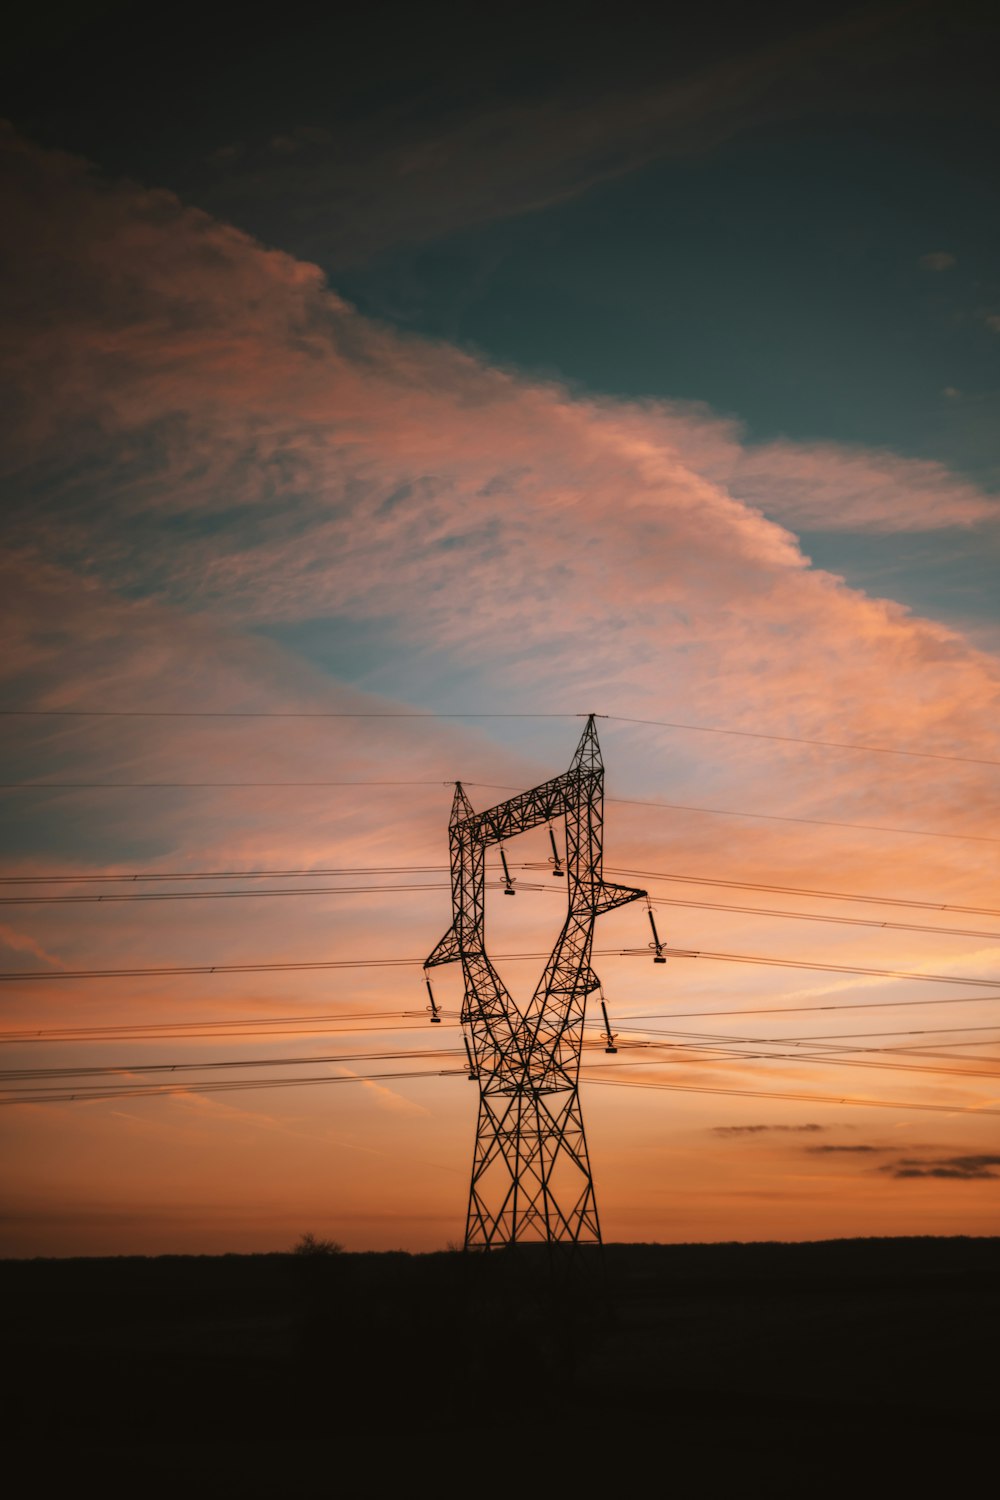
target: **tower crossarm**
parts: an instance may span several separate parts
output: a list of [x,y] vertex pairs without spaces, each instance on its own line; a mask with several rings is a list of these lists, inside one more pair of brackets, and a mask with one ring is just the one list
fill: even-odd
[[568,814],[577,800],[580,774],[569,771],[470,818],[463,826],[463,834],[487,846],[505,841]]

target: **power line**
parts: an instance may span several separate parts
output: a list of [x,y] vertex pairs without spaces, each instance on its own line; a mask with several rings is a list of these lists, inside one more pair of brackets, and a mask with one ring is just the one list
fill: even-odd
[[[0,716],[41,717],[182,718],[318,719],[419,719],[423,720],[481,718],[518,719],[565,719],[590,717],[585,713],[557,712],[499,712],[461,711],[449,712],[416,710],[400,711],[253,711],[227,710],[52,710],[13,708],[0,708]],[[600,718],[608,716],[593,715]]]
[[953,1114],[1000,1115],[1000,1108],[960,1106],[952,1104],[917,1103],[912,1101],[891,1101],[849,1096],[832,1096],[802,1092],[714,1087],[644,1081],[596,1078],[592,1072],[584,1069],[587,1078],[600,1085],[703,1094],[758,1098],[772,1098],[790,1101],[840,1105],[865,1108],[870,1107],[935,1112]]
[[[230,973],[289,972],[373,968],[424,967],[423,961],[415,958],[355,959],[143,967],[115,969],[0,971],[0,981],[46,981],[106,978],[182,976]],[[813,971],[854,974],[874,977],[954,984],[981,985],[1000,989],[1000,980],[893,970],[873,967],[823,963],[703,950],[686,950],[662,945],[663,954],[670,959],[701,959]],[[596,956],[648,957],[647,949],[614,948],[594,951]],[[496,954],[499,961],[520,961],[544,959],[549,955],[540,952]]]
[[120,874],[56,872],[50,874],[0,875],[0,884],[58,884],[117,883],[145,881],[174,881],[230,879],[333,877],[357,875],[437,874],[447,872],[448,865],[428,865],[374,866],[307,869],[275,869],[163,872],[125,872]]
[[1000,909],[977,907],[882,895],[868,895],[816,888],[806,888],[769,883],[727,880],[669,872],[635,870],[630,868],[607,866],[609,873],[637,878],[659,879],[673,882],[736,889],[756,890],[769,894],[793,895],[873,904],[890,905],[932,910],[950,911],[974,915],[1000,916]]
[[[49,1041],[78,1042],[124,1040],[165,1040],[214,1038],[218,1036],[237,1037],[252,1040],[258,1035],[303,1034],[296,1028],[303,1027],[310,1034],[367,1034],[372,1030],[426,1030],[429,1007],[421,1009],[313,1014],[302,1016],[254,1017],[241,1020],[232,1018],[197,1021],[120,1023],[81,1027],[63,1026],[0,1031],[0,1043],[17,1044]],[[362,1022],[411,1021],[419,1017],[423,1024],[419,1026],[358,1026],[340,1023]],[[321,1024],[326,1029],[313,1033],[312,1028]],[[275,1027],[289,1028],[279,1033],[273,1032]],[[326,1023],[338,1023],[330,1028]]]
[[[198,1021],[130,1023],[129,1030],[135,1032],[149,1029],[164,1032],[238,1024],[244,1026],[270,1025],[283,1021],[296,1023],[300,1022],[336,1020],[340,1021],[406,1019],[426,1014],[426,1010],[400,1009],[387,1011],[340,1012],[317,1015],[270,1017],[261,1018],[251,1017],[238,1022],[231,1019]],[[73,1028],[69,1028],[81,1035],[101,1034],[108,1030],[119,1030],[117,1025],[109,1027],[103,1025]],[[5,1038],[14,1035],[26,1038],[48,1034],[43,1030],[32,1029],[23,1033],[1,1032],[0,1036]],[[65,1032],[68,1028],[58,1028]]]
[[655,905],[779,918],[900,931],[1000,940],[1000,932],[987,930],[955,929],[933,925],[895,922],[827,914],[797,912],[768,908],[757,908],[725,903],[700,902],[668,897],[654,896],[649,898]]
[[[142,881],[180,882],[225,879],[258,879],[325,878],[362,875],[446,874],[449,866],[440,864],[417,865],[301,868],[232,869],[180,871],[128,871],[115,874],[60,871],[28,874],[0,874],[0,885],[131,883]],[[927,910],[1000,917],[1000,909],[885,895],[870,895],[817,888],[734,880],[663,871],[652,871],[606,865],[605,870],[611,874],[676,883],[853,902],[872,905],[888,905]],[[542,870],[550,868],[536,861],[509,861],[510,867],[522,870]]]
[[[366,1012],[353,1014],[254,1018],[241,1021],[216,1019],[205,1021],[139,1023],[128,1025],[38,1028],[0,1031],[0,1043],[19,1045],[53,1041],[66,1044],[124,1041],[197,1041],[224,1038],[254,1042],[260,1036],[289,1035],[366,1035],[383,1030],[392,1035],[417,1029],[426,1035],[429,1007],[426,1011]],[[908,1037],[996,1031],[995,1024],[978,1026],[906,1028],[878,1032],[826,1033],[810,1037],[754,1038],[755,1041],[790,1043],[801,1041],[824,1043],[834,1040],[892,1036]],[[401,1017],[406,1022],[420,1016],[420,1024],[386,1025],[326,1025],[330,1022],[394,1020]],[[691,1035],[658,1028],[631,1025],[630,1030],[658,1036]],[[949,1047],[989,1045],[1000,1039],[991,1036],[982,1040],[935,1044]],[[458,1026],[457,1014],[438,1006],[443,1018],[448,1030]],[[921,1001],[914,1004],[943,1004],[943,1001]],[[594,1034],[600,1038],[606,1034],[599,1028]],[[636,1019],[616,1016],[616,1021]],[[658,1019],[654,1014],[639,1019]],[[983,997],[995,1002],[996,996]],[[883,1008],[878,1005],[858,1008]],[[853,1008],[849,1006],[822,1009]],[[959,1003],[968,1003],[966,996]],[[734,1014],[753,1014],[741,1011]]]
[[622,804],[731,817],[763,819],[815,826],[849,828],[863,831],[984,842],[1000,843],[1000,837],[977,835],[863,824],[839,820],[819,819],[733,810],[708,808],[696,806],[618,797],[608,797],[606,801]]
[[414,786],[452,787],[455,783],[447,779],[423,780],[401,779],[357,779],[353,780],[293,781],[226,781],[70,782],[36,781],[0,782],[0,790],[61,790],[188,789],[230,789],[263,788],[306,789],[312,788]]
[[317,1056],[168,1063],[69,1066],[47,1069],[14,1069],[0,1070],[0,1084],[21,1080],[84,1076],[195,1072],[280,1066],[349,1064],[360,1061],[394,1061],[402,1059],[422,1060],[463,1055],[463,1048],[434,1048]]
[[613,715],[598,715],[613,722],[635,724],[697,732],[809,745],[874,754],[891,755],[993,766],[1000,765],[1000,760],[854,743],[807,737],[786,735],[648,719]]
[[433,1070],[390,1072],[359,1075],[324,1075],[311,1078],[294,1078],[259,1080],[231,1080],[134,1088],[78,1088],[71,1090],[38,1092],[20,1091],[16,1094],[0,1098],[0,1106],[33,1103],[95,1102],[104,1099],[111,1099],[208,1093],[327,1084],[378,1082],[392,1080],[440,1077],[468,1076],[464,1069]]
[[[135,1023],[85,1027],[59,1027],[0,1031],[0,1044],[77,1043],[85,1042],[237,1039],[252,1041],[261,1036],[339,1035],[418,1030],[425,1033],[428,1020],[426,1009],[388,1012],[326,1013],[311,1016],[267,1017],[238,1020],[215,1019],[204,1021]],[[642,1013],[615,1017],[616,1023],[661,1019],[694,1019],[735,1016],[778,1015],[862,1009],[867,1010],[996,1002],[996,994],[902,1001],[841,1003],[798,1007],[793,1006],[676,1013]],[[822,1034],[816,1041],[874,1035],[924,1035],[994,1030],[993,1026],[957,1027],[949,1026],[880,1032]],[[407,1025],[345,1025],[339,1023],[357,1021],[377,1023],[401,1018]],[[438,1007],[448,1028],[459,1023],[446,1008]],[[672,1033],[633,1024],[630,1029],[660,1035]],[[972,1042],[952,1045],[980,1045]],[[792,1041],[796,1038],[770,1039]]]
[[[0,896],[0,906],[16,905],[65,904],[103,904],[144,902],[234,899],[252,899],[272,897],[286,897],[436,891],[451,888],[446,882],[381,885],[236,890],[220,891],[187,891],[58,895]],[[931,931],[946,930],[932,928]]]
[[[976,985],[980,984],[1000,989],[1000,980],[980,979],[969,976],[949,976],[909,971],[900,971],[861,966],[809,962],[801,960],[770,958],[764,956],[688,950],[677,950],[664,945],[663,952],[666,957],[694,957],[717,961],[825,972],[843,973],[908,980]],[[633,954],[638,950],[625,950]]]
[[[684,1052],[692,1056],[656,1060],[663,1063],[698,1063],[710,1058],[788,1062],[826,1067],[871,1068],[921,1074],[954,1076],[976,1080],[1000,1078],[1000,1072],[990,1072],[983,1069],[916,1065],[905,1062],[882,1062],[854,1055],[848,1057],[798,1052],[761,1051],[758,1044],[733,1037],[728,1047],[709,1040],[675,1043],[630,1042],[619,1038],[618,1048],[633,1046],[644,1049],[669,1048],[673,1053]],[[752,1047],[756,1050],[743,1050]]]
[[[499,719],[556,719],[587,718],[588,714],[563,712],[429,711],[249,711],[227,710],[53,710],[2,708],[0,716],[15,717],[107,718],[196,718],[287,719],[422,719],[430,721],[478,718]],[[596,714],[592,717],[613,722],[816,746],[850,751],[986,765],[1000,765],[1000,760],[829,740],[823,738],[787,735],[608,714]]]
[[921,1006],[939,1006],[989,1002],[995,1004],[998,996],[994,993],[984,995],[961,996],[912,1000],[845,1002],[830,1003],[808,1006],[783,1006],[727,1009],[721,1010],[672,1013],[636,1013],[629,1016],[619,1016],[617,1020],[666,1019],[688,1019],[706,1017],[796,1014],[860,1009],[867,1010],[890,1008],[907,1008]]
[[301,719],[393,719],[426,720],[478,718],[517,719],[557,719],[588,718],[586,713],[552,712],[482,712],[476,711],[446,712],[414,710],[402,711],[253,711],[227,710],[69,710],[10,708],[0,708],[0,716],[13,717],[108,718],[174,718]]
[[[663,1042],[633,1041],[630,1034],[615,1034],[618,1047],[647,1049],[651,1047],[712,1052],[729,1057],[777,1059],[812,1065],[868,1065],[870,1053],[905,1060],[900,1064],[884,1064],[880,1066],[907,1066],[910,1059],[927,1059],[937,1062],[973,1064],[972,1068],[932,1068],[918,1067],[915,1071],[940,1072],[972,1078],[995,1078],[1000,1074],[983,1071],[983,1065],[1000,1065],[1000,1057],[958,1055],[947,1049],[994,1046],[999,1039],[994,1034],[980,1040],[916,1045],[867,1045],[838,1043],[828,1038],[761,1038],[675,1031],[663,1031],[652,1028],[632,1028],[648,1036],[681,1039]],[[761,1045],[795,1049],[790,1051],[764,1052],[757,1050]],[[993,1028],[980,1028],[992,1032]]]
[[[239,1091],[254,1089],[303,1087],[317,1085],[447,1077],[469,1077],[465,1069],[409,1071],[362,1075],[327,1075],[310,1078],[299,1077],[265,1080],[229,1080],[176,1086],[168,1085],[149,1088],[57,1091],[0,1098],[0,1104],[92,1102],[114,1098]],[[757,1098],[767,1098],[864,1108],[871,1107],[956,1114],[999,1115],[1000,1109],[985,1107],[884,1100],[847,1096],[833,1096],[802,1092],[734,1088],[602,1078],[595,1075],[614,1067],[629,1067],[635,1064],[605,1065],[597,1069],[582,1069],[587,1081],[606,1086]]]
[[[396,968],[403,967],[423,968],[423,960],[412,958],[399,959],[290,961],[247,964],[224,964],[177,966],[161,966],[126,969],[109,969],[41,971],[14,971],[0,972],[0,981],[180,976],[239,973],[321,971],[342,969]],[[533,960],[546,956],[539,953],[501,955],[505,960]],[[618,954],[625,950],[606,950]]]
[[[886,1037],[936,1036],[944,1032],[950,1035],[971,1032],[996,1032],[996,1024],[958,1027],[947,1026],[898,1029],[878,1032],[826,1033],[808,1036],[778,1037],[735,1037],[721,1033],[722,1039],[749,1043],[824,1045],[832,1041],[843,1040],[856,1041],[860,1039]],[[718,1038],[720,1034],[681,1032],[668,1029],[633,1026],[629,1030],[656,1036],[676,1036],[711,1035]],[[993,1045],[1000,1040],[1000,1036],[990,1036],[979,1041],[943,1042],[934,1044],[943,1047]],[[893,1047],[863,1048],[859,1050],[894,1051],[906,1051],[907,1047]]]
[[[939,1049],[951,1049],[990,1046],[1000,1043],[1000,1036],[991,1035],[977,1040],[967,1039],[956,1041],[939,1041],[932,1044]],[[994,1027],[986,1026],[979,1028],[954,1028],[942,1027],[923,1030],[886,1033],[892,1035],[940,1035],[943,1030],[948,1034],[960,1031],[980,1030],[993,1031]],[[898,1044],[885,1050],[900,1053],[914,1053],[918,1055],[939,1055],[937,1054],[923,1053],[911,1044]],[[858,1036],[865,1036],[861,1032]]]
[[[428,1016],[425,1011],[359,1013],[355,1015],[324,1014],[313,1016],[271,1017],[226,1021],[137,1023],[91,1027],[59,1027],[0,1031],[0,1044],[17,1045],[44,1043],[71,1044],[122,1041],[194,1041],[224,1039],[253,1041],[260,1037],[288,1036],[369,1035],[384,1031],[392,1035],[405,1031],[418,1030],[426,1034]],[[632,1021],[631,1030],[656,1035],[672,1035],[669,1031],[634,1025],[635,1020],[670,1019],[698,1019],[705,1017],[797,1014],[801,1012],[975,1003],[988,1000],[996,1004],[996,995],[898,1002],[855,1003],[806,1007],[781,1007],[752,1010],[718,1011],[615,1017],[616,1023]],[[875,1033],[827,1033],[814,1040],[825,1041],[844,1037],[925,1035],[994,1030],[993,1026],[965,1027],[942,1026]],[[401,1017],[408,1024],[398,1025],[371,1024],[357,1025],[330,1024],[348,1021],[383,1022]],[[445,1027],[458,1026],[457,1014],[439,1006]],[[793,1041],[797,1038],[779,1038],[766,1040]],[[967,1042],[941,1045],[981,1045]]]
[[[178,1033],[196,1035],[200,1031],[218,1026],[278,1026],[286,1022],[293,1026],[301,1022],[386,1022],[390,1020],[410,1020],[420,1016],[426,1021],[428,1006],[419,1010],[391,1011],[334,1011],[316,1016],[248,1016],[243,1020],[221,1017],[201,1022],[128,1022],[127,1029],[131,1038],[148,1031],[167,1038]],[[52,1028],[31,1028],[26,1031],[0,1031],[0,1041],[32,1041],[36,1038],[57,1036],[62,1040],[102,1040],[121,1031],[120,1022],[110,1026],[56,1026]]]
[[[188,789],[227,789],[276,788],[290,790],[323,789],[368,786],[453,786],[453,782],[446,780],[409,781],[405,780],[358,780],[354,781],[208,782],[24,782],[0,783],[0,789],[42,791],[57,790]],[[623,805],[639,806],[707,815],[759,819],[825,827],[849,828],[855,830],[911,836],[943,838],[967,841],[1000,843],[999,837],[856,823],[845,820],[821,819],[714,808],[622,797],[607,797],[606,801]],[[517,790],[505,784],[464,781],[464,786],[495,790]]]
[[[345,1065],[360,1062],[437,1059],[463,1056],[462,1048],[429,1048],[348,1054],[162,1063],[97,1064],[43,1068],[20,1068],[0,1070],[0,1085],[61,1078],[188,1073],[290,1066]],[[693,1055],[656,1060],[659,1062],[698,1063],[707,1055],[741,1059],[802,1062],[815,1066],[873,1067],[891,1070],[979,1079],[997,1079],[1000,1074],[979,1068],[931,1067],[905,1062],[879,1062],[853,1054],[860,1052],[891,1053],[889,1048],[840,1048],[835,1051],[852,1053],[851,1057],[760,1051],[761,1045],[789,1045],[781,1042],[769,1044],[763,1039],[718,1037],[710,1034],[673,1033],[686,1041],[668,1043],[632,1042],[619,1038],[618,1047],[638,1046],[645,1050],[669,1048],[673,1053],[682,1052]],[[586,1050],[597,1050],[604,1039],[597,1035],[585,1041]],[[933,1053],[916,1055],[934,1057]]]
[[[406,883],[389,885],[288,888],[259,888],[247,890],[149,892],[58,895],[0,896],[0,906],[20,905],[145,903],[167,901],[221,900],[302,897],[434,891],[451,888],[447,883]],[[811,921],[889,930],[1000,940],[1000,931],[960,929],[924,924],[901,923],[861,918],[750,907],[723,903],[701,902],[670,897],[654,896],[648,899],[655,905],[807,921]],[[562,894],[552,886],[521,883],[520,890]]]
[[[138,1041],[195,1041],[226,1039],[253,1042],[262,1037],[317,1037],[351,1035],[375,1035],[383,1033],[394,1036],[403,1032],[418,1031],[426,1035],[428,1018],[424,1016],[421,1024],[353,1026],[276,1026],[251,1032],[240,1030],[224,1029],[193,1032],[178,1031],[161,1033],[156,1031],[137,1032],[124,1027],[119,1030],[111,1029],[104,1035],[80,1035],[70,1031],[64,1033],[56,1029],[47,1034],[38,1034],[14,1032],[0,1034],[0,1044],[13,1045],[56,1043],[63,1045],[97,1042]],[[455,1029],[460,1022],[450,1019],[443,1022],[446,1029]]]

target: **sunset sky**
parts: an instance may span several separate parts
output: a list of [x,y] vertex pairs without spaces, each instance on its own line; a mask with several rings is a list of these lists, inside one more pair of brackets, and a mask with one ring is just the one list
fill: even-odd
[[[743,11],[730,25],[681,7],[582,7],[509,6],[471,21],[468,7],[359,7],[321,23],[297,4],[232,15],[181,4],[153,45],[147,8],[109,3],[41,7],[21,18],[3,66],[2,188],[3,759],[0,948],[2,1255],[286,1250],[307,1230],[355,1249],[437,1249],[462,1239],[477,1101],[463,1070],[459,973],[436,971],[447,1025],[429,1026],[420,964],[450,922],[446,821],[457,777],[478,810],[567,768],[587,714],[595,712],[607,771],[605,859],[610,879],[648,887],[674,958],[654,967],[640,905],[600,918],[595,950],[619,1052],[605,1055],[596,1016],[584,1058],[583,1106],[605,1239],[668,1241],[1000,1233],[1000,216],[995,63],[1000,34],[971,4],[911,3]],[[507,846],[519,897],[504,901],[495,871],[487,919],[496,954],[548,952],[565,910],[544,829]],[[499,961],[515,995],[529,998],[542,961]]]

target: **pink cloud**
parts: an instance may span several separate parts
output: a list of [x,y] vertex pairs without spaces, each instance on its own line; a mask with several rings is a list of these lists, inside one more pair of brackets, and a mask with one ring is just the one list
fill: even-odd
[[768,515],[796,529],[869,533],[909,533],[996,523],[1000,518],[1000,502],[936,462],[901,458],[891,453],[847,449],[830,444],[797,444],[786,441],[742,449],[733,455],[732,467],[725,480],[734,495],[764,510]]
[[[688,717],[744,722],[806,733],[987,752],[995,741],[996,665],[955,633],[809,567],[793,535],[760,513],[793,514],[803,523],[881,530],[969,524],[990,514],[990,502],[937,467],[878,454],[781,443],[747,449],[733,427],[697,410],[574,398],[557,386],[533,384],[453,350],[369,324],[324,288],[319,274],[176,202],[170,195],[96,183],[77,163],[10,142],[22,201],[23,319],[35,308],[31,352],[14,360],[49,428],[24,427],[21,450],[47,500],[27,536],[47,547],[66,541],[109,575],[228,619],[234,625],[342,614],[361,619],[402,618],[407,639],[494,671],[497,679],[576,704],[583,685],[607,707],[668,711],[684,702]],[[34,268],[40,257],[63,270],[74,297],[57,323],[41,312]],[[174,515],[224,515],[236,507],[237,521],[223,532],[156,542],[155,524]],[[100,512],[71,503],[83,459],[100,497]],[[901,779],[912,787],[917,768],[900,766]],[[66,447],[43,445],[60,431]]]
[[[194,657],[228,631],[227,659],[262,669],[270,647],[243,626],[339,614],[376,622],[389,616],[407,644],[480,668],[496,685],[577,709],[581,698],[625,712],[986,755],[995,747],[996,664],[957,634],[810,567],[793,534],[760,514],[794,512],[805,522],[879,530],[971,523],[989,513],[989,502],[936,466],[853,450],[780,444],[746,448],[736,428],[702,410],[580,398],[490,367],[456,350],[371,325],[325,289],[319,274],[162,194],[96,183],[79,164],[10,142],[27,206],[21,217],[27,309],[39,250],[76,275],[74,299],[59,324],[44,321],[33,350],[47,432],[26,427],[21,441],[53,510],[25,538],[47,548],[75,540],[75,551],[108,577],[158,590],[163,602],[128,606],[127,630],[150,643],[127,664],[112,648],[103,681],[99,653],[124,625],[81,614],[75,637],[81,671],[57,668],[52,704],[112,692],[125,703],[156,674],[161,701],[189,701],[195,682],[178,662],[168,670],[161,653],[169,600],[182,609]],[[922,822],[962,826],[992,792],[988,774],[895,761],[887,783],[884,762],[825,760],[819,797],[812,763],[800,781],[801,752],[740,745],[741,795],[767,797],[777,756],[788,772],[782,804],[791,812],[845,811],[876,822]],[[237,521],[222,532],[158,543],[155,526],[174,515],[224,515],[236,506]],[[312,695],[320,681],[273,650],[257,691],[273,694],[276,675]],[[68,504],[84,458],[104,514]],[[698,780],[689,739],[673,776]],[[66,447],[38,456],[55,432],[66,432]],[[23,637],[14,653],[40,667]]]
[[60,959],[44,947],[32,936],[14,929],[6,923],[0,923],[0,952],[5,950],[9,954],[30,954],[42,963],[56,968],[60,967]]

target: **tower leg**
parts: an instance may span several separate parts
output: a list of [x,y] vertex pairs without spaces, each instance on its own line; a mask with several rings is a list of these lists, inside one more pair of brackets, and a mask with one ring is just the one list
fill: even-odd
[[539,1092],[527,1086],[512,1091],[481,1093],[466,1230],[465,1249],[491,1249],[527,1242],[600,1244],[600,1230],[578,1089]]

